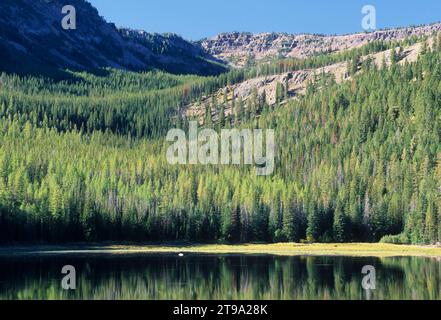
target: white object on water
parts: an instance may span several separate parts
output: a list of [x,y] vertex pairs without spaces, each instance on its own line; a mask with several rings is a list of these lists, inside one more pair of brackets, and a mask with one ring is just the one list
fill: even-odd
[[178,255],[179,257],[183,257],[185,255],[183,253],[179,253]]

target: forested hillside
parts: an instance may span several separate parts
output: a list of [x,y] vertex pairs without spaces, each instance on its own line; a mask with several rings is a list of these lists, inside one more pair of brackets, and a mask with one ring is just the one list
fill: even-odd
[[[392,65],[378,67],[369,60],[361,60],[359,51],[347,57],[350,79],[339,84],[331,76],[323,74],[308,86],[305,95],[285,101],[282,83],[280,98],[275,105],[269,105],[263,96],[257,94],[246,106],[207,105],[204,126],[218,130],[224,127],[276,129],[276,167],[273,176],[259,177],[248,166],[171,166],[166,161],[167,143],[164,138],[167,130],[176,126],[185,128],[188,119],[182,118],[184,106],[216,91],[224,85],[252,76],[256,69],[250,73],[235,71],[216,77],[178,76],[158,72],[136,73],[110,70],[103,76],[72,72],[73,80],[57,82],[43,78],[2,75],[0,89],[0,241],[45,241],[49,242],[115,240],[160,241],[169,240],[246,242],[251,241],[389,241],[407,243],[432,243],[441,240],[441,42],[438,38],[432,46],[426,45],[415,63],[400,65],[395,50],[391,51]],[[338,56],[326,59],[314,57],[307,61],[319,66],[342,58]],[[222,110],[235,107],[235,112],[227,117]],[[299,68],[291,59],[291,68]],[[373,45],[367,52],[377,52]],[[384,50],[387,44],[376,44]]]

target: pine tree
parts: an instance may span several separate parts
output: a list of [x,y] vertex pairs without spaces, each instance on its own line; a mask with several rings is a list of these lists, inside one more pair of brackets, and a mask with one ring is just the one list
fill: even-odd
[[205,127],[210,128],[211,128],[213,123],[212,122],[212,112],[211,107],[207,104],[205,107],[205,119],[204,123]]
[[428,243],[433,243],[437,241],[437,223],[433,205],[430,203],[428,206],[427,211],[425,217],[425,242]]
[[337,204],[336,208],[334,212],[333,231],[334,239],[337,242],[342,242],[346,241],[346,219],[344,211],[344,207],[342,202],[340,199],[337,203]]
[[320,222],[319,213],[316,206],[315,206],[311,203],[308,207],[308,219],[307,224],[308,222],[306,234],[308,243],[309,242],[314,242],[319,241],[320,229]]
[[360,57],[359,55],[355,55],[352,59],[349,68],[349,73],[351,76],[355,75],[358,71],[358,70],[360,63]]
[[394,66],[397,64],[398,60],[398,58],[397,53],[395,48],[394,48],[392,49],[391,49],[390,53],[390,57],[391,65]]

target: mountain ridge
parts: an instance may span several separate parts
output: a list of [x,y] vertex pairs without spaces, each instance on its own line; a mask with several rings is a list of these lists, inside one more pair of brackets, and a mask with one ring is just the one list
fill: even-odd
[[205,76],[213,76],[227,71],[228,67],[239,68],[276,59],[294,58],[303,59],[319,54],[334,53],[360,47],[372,41],[396,41],[415,36],[429,35],[441,31],[441,22],[413,27],[395,28],[371,32],[340,35],[325,35],[304,33],[294,34],[275,32],[258,33],[240,32],[224,32],[213,37],[195,41],[187,41],[179,35],[171,33],[160,34],[126,28],[118,28],[100,16],[98,10],[85,0],[72,0],[71,4],[77,9],[77,30],[63,30],[61,26],[62,14],[61,9],[64,5],[61,0],[3,0],[0,4],[0,10],[5,13],[0,17],[0,71],[22,74],[45,74],[68,69],[76,71],[96,71],[105,68],[113,68],[134,71],[145,71],[156,69],[175,74],[195,74]]
[[232,66],[238,68],[246,66],[251,60],[261,62],[267,59],[282,58],[295,58],[302,59],[319,54],[339,52],[349,49],[360,47],[372,41],[397,41],[414,36],[431,35],[441,31],[441,22],[412,27],[394,28],[369,32],[340,35],[325,35],[305,33],[294,34],[275,32],[258,33],[240,32],[231,32],[221,33],[213,37],[200,40],[201,46],[211,55],[228,63]]
[[[157,43],[165,42],[167,36],[154,34],[150,38],[150,42],[146,41],[125,30],[117,29],[113,23],[108,23],[89,2],[82,0],[72,0],[69,4],[75,7],[77,20],[76,30],[64,30],[61,25],[63,16],[61,8],[66,4],[59,0],[46,1],[42,0],[1,0],[0,9],[3,13],[0,17],[0,71],[24,74],[33,73],[42,74],[68,69],[86,71],[91,71],[108,67],[136,71],[144,71],[154,69],[160,69],[167,72],[182,74],[216,75],[227,70],[218,61],[207,54],[197,46],[177,36],[167,39],[170,48],[167,52],[159,53],[155,52],[154,47]],[[177,48],[181,49],[174,52]]]

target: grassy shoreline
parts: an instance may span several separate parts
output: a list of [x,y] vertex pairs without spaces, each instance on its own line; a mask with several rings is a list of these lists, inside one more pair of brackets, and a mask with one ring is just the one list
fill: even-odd
[[433,257],[441,258],[441,247],[431,246],[401,245],[370,243],[317,244],[279,243],[274,244],[240,244],[236,245],[216,244],[99,244],[80,244],[58,245],[28,245],[0,246],[0,256],[15,255],[60,254],[130,254],[153,253],[189,253],[212,254],[266,254],[286,256],[312,255],[331,256],[387,257],[402,256],[410,256]]

